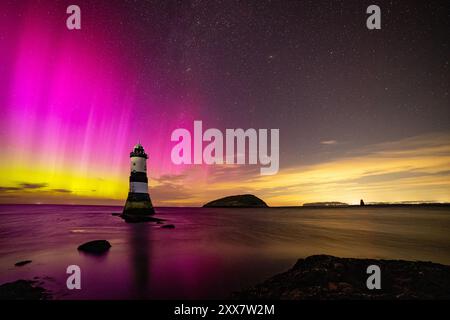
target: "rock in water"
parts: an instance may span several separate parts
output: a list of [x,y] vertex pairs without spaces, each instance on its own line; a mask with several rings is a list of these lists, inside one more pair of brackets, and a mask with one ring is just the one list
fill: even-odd
[[176,227],[172,224],[167,224],[162,226],[160,227],[162,228],[169,229],[173,229]]
[[32,260],[22,260],[24,261],[19,261],[15,263],[15,266],[23,266],[32,262]]
[[[364,299],[450,299],[450,266],[427,262],[392,260],[360,259],[340,258],[324,255],[316,255],[300,260],[287,272],[277,275],[249,289],[233,294],[233,298],[242,299],[285,299],[289,300],[312,299],[324,299],[328,300],[351,299],[357,300]],[[381,273],[381,290],[369,290],[366,285],[367,278],[371,276],[367,272],[367,266],[376,265],[380,267]]]
[[93,240],[95,241],[90,241],[83,244],[78,247],[78,250],[84,252],[98,255],[107,252],[111,246],[109,242],[105,240]]
[[147,222],[151,222],[162,223],[163,220],[164,222],[164,219],[155,218],[155,217],[148,215],[134,215],[122,214],[120,217],[126,221],[128,223],[134,223]]
[[36,283],[35,281],[23,280],[17,280],[17,281],[0,285],[0,300],[43,300],[51,298],[47,291],[43,288],[35,285]]
[[241,195],[230,196],[215,200],[207,203],[202,207],[237,207],[245,208],[260,207],[269,207],[264,201],[253,195],[249,194]]

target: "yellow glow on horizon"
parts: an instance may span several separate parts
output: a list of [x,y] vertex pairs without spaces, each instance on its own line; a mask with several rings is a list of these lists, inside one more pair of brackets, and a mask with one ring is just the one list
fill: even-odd
[[360,198],[376,202],[417,201],[429,201],[450,202],[450,181],[448,172],[450,167],[450,139],[448,135],[431,135],[384,145],[373,146],[372,151],[360,155],[356,155],[314,165],[293,167],[282,170],[275,176],[256,176],[244,181],[225,181],[220,183],[208,185],[208,190],[219,194],[238,186],[242,189],[251,191],[262,198],[271,205],[299,205],[306,202],[335,201],[346,202],[352,204],[358,203]]
[[[447,133],[421,136],[367,147],[340,158],[311,165],[302,165],[281,169],[277,175],[269,176],[262,176],[257,172],[247,173],[248,166],[213,166],[208,174],[194,166],[188,167],[182,175],[171,176],[166,173],[154,173],[155,179],[149,177],[150,194],[155,205],[174,206],[197,206],[223,196],[246,193],[251,193],[261,198],[272,206],[300,205],[307,202],[338,201],[353,204],[358,203],[361,198],[368,202],[429,201],[450,202],[450,137]],[[57,166],[46,167],[42,165],[13,160],[5,157],[0,160],[0,174],[2,181],[0,188],[13,188],[3,192],[0,202],[29,201],[50,202],[56,200],[69,203],[121,203],[125,200],[128,189],[128,167],[116,172],[107,168],[64,163]],[[29,184],[46,183],[45,188],[27,188],[16,192],[12,189],[25,182]],[[8,195],[14,195],[15,198],[8,199]],[[157,177],[168,176],[162,180]]]
[[[55,170],[52,168],[47,168],[25,164],[15,163],[12,167],[0,166],[0,175],[3,177],[8,177],[8,179],[2,179],[2,187],[20,187],[22,183],[31,184],[45,184],[45,186],[40,188],[23,188],[27,193],[40,192],[44,192],[52,194],[59,194],[65,197],[69,196],[76,197],[89,197],[113,199],[122,199],[128,188],[128,182],[127,177],[117,177],[103,170],[96,171],[96,175],[78,171],[77,169],[67,170]],[[68,190],[67,194],[54,190]]]

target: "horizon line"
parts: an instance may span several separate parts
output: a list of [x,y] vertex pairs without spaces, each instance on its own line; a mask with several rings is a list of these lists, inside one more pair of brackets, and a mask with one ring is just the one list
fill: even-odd
[[[450,205],[450,202],[383,202],[368,202],[363,205],[357,204],[327,205],[326,205],[324,201],[324,204],[317,203],[317,205],[309,205],[301,204],[303,205],[280,206],[254,207],[208,207],[211,208],[227,208],[231,209],[252,208],[256,209],[279,208],[344,208],[348,207],[389,206],[427,206],[425,205],[434,206],[445,206]],[[69,204],[47,203],[0,203],[0,206],[16,205],[39,206],[79,206],[102,207],[124,207],[124,205],[93,204]],[[202,208],[205,206],[153,206],[156,208]]]

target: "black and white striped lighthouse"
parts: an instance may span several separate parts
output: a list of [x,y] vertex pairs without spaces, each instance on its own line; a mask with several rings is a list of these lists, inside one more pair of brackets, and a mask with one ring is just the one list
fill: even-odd
[[147,215],[151,215],[155,213],[148,191],[148,186],[147,169],[146,162],[149,156],[145,153],[144,149],[140,143],[138,143],[130,154],[130,176],[129,181],[130,183],[128,197],[123,212],[123,216]]

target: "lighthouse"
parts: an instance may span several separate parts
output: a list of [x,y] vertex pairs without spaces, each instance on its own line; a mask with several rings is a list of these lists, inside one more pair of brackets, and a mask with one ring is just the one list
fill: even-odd
[[140,143],[134,146],[133,150],[130,154],[130,167],[129,190],[127,200],[123,212],[124,217],[148,215],[151,215],[155,213],[148,191],[147,165],[146,164],[148,156]]

